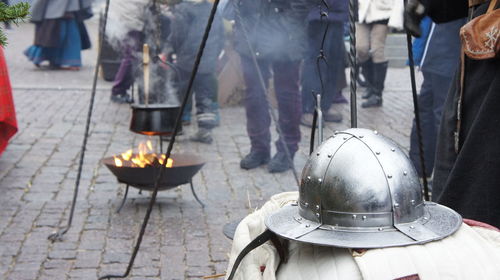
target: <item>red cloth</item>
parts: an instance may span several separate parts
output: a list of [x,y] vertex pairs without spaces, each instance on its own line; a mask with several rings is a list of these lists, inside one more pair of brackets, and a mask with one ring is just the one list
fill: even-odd
[[7,66],[4,55],[3,49],[4,48],[0,47],[0,155],[2,154],[6,147],[10,138],[17,132],[17,122],[16,120],[14,104],[12,96],[12,91],[9,78]]

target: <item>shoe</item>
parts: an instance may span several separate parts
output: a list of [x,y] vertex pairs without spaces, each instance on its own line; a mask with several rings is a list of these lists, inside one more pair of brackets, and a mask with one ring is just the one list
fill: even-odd
[[342,121],[343,119],[342,114],[331,109],[328,113],[323,114],[323,119],[327,122],[334,122],[338,123]]
[[[301,116],[300,123],[301,124],[305,126],[310,128],[312,127],[313,117],[313,113],[305,113]],[[318,127],[318,125],[315,126]]]
[[203,128],[199,128],[199,130],[192,136],[190,138],[191,141],[203,143],[207,144],[211,144],[213,141],[213,140],[210,129]]
[[255,168],[257,167],[268,163],[270,159],[270,157],[269,153],[251,151],[250,153],[243,158],[240,162],[240,166],[242,169],[246,169],[246,170]]
[[348,102],[348,101],[342,94],[342,92],[338,92],[334,97],[332,103],[337,104],[347,104]]
[[120,104],[131,103],[132,101],[129,95],[125,93],[126,94],[112,94],[110,99],[111,99],[112,102]]
[[[285,152],[277,152],[273,158],[271,160],[268,165],[268,172],[273,173],[278,173],[286,171],[292,167],[289,161]],[[293,153],[291,159],[293,163]]]
[[369,97],[373,94],[373,90],[371,88],[367,87],[365,92],[362,95],[362,99],[366,99],[371,98]]
[[367,100],[362,103],[362,108],[378,107],[382,106],[382,98],[379,96],[375,95],[371,95]]

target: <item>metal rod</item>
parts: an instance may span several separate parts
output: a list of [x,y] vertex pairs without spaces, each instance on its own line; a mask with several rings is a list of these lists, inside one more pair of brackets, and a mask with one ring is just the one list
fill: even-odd
[[194,197],[197,201],[202,207],[203,208],[205,208],[205,204],[199,199],[195,191],[192,181],[192,178],[189,183],[190,183],[191,190]]
[[[197,73],[210,32],[220,0],[214,0],[214,1],[202,40],[198,50],[191,74],[181,107],[176,119],[174,131],[170,140],[165,156],[166,159],[170,158],[174,143],[181,126],[182,115],[189,99],[191,95],[192,86]],[[123,275],[106,275],[99,278],[99,279],[124,278],[128,276],[132,268],[139,249],[150,217],[154,206],[159,189],[160,183],[164,175],[164,174],[168,160],[164,160],[163,164],[162,164],[158,175],[155,182],[154,188],[139,234],[127,268]]]
[[421,127],[418,99],[416,85],[415,73],[412,46],[412,41],[411,36],[408,30],[406,30],[407,45],[410,73],[413,100],[415,119],[417,136],[418,140],[419,153],[421,173],[423,177],[423,187],[424,197],[426,201],[430,201],[429,189],[428,185],[426,172],[424,158],[424,152],[423,139]]
[[67,225],[63,228],[56,232],[48,236],[48,239],[53,242],[62,240],[62,237],[71,227],[78,195],[81,176],[87,143],[89,135],[90,126],[93,109],[93,107],[95,100],[97,81],[99,70],[99,66],[101,62],[102,58],[102,50],[104,41],[108,15],[109,6],[110,0],[106,0],[106,2],[102,32],[100,38],[97,59],[94,72],[93,83],[87,117],[83,141],[81,148],[78,168],[76,178],[74,190],[72,203]]
[[119,213],[123,207],[126,201],[128,194],[129,189],[129,185],[127,183],[125,193],[121,203],[117,210],[116,209],[116,213]]
[[356,102],[357,80],[357,70],[356,51],[356,28],[355,23],[357,16],[355,13],[357,13],[357,0],[349,0],[349,27],[350,45],[349,60],[351,68],[350,71],[350,102],[351,124],[351,128],[357,128],[357,106]]
[[[316,109],[317,110],[318,122],[318,137],[317,142],[318,140],[318,146],[322,143],[324,138],[323,137],[323,113],[320,105],[318,105]],[[321,94],[317,94],[316,98],[317,100],[317,104],[322,104],[321,103]]]

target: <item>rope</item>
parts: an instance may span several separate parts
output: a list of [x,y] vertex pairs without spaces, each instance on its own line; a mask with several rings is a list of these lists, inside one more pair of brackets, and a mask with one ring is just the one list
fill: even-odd
[[[198,70],[214,19],[220,0],[214,0],[214,1],[202,40],[198,50],[191,74],[181,107],[176,119],[176,123],[175,128],[170,140],[165,156],[166,159],[170,158],[174,143],[177,135],[181,127],[182,114],[191,95],[192,86]],[[131,256],[127,269],[123,275],[106,275],[99,278],[99,279],[124,278],[128,276],[133,266],[136,257],[141,245],[146,228],[158,194],[160,183],[164,175],[164,172],[166,168],[167,160],[165,160],[161,166],[160,170],[155,182],[154,188],[148,207],[146,214],[144,218],[136,244]]]
[[72,202],[70,213],[67,226],[52,234],[47,237],[53,242],[58,241],[62,241],[62,236],[71,228],[75,208],[78,195],[81,176],[87,143],[93,109],[93,107],[95,100],[97,81],[99,69],[99,65],[101,64],[103,43],[104,43],[108,14],[110,0],[106,0],[106,2],[103,25],[100,36],[99,46],[96,65],[95,66],[91,96],[86,122],[83,142],[81,148],[78,168]]
[[[410,33],[406,28],[407,48],[408,52],[409,63],[413,102],[414,108],[415,119],[418,142],[420,163],[420,166],[423,178],[423,183],[424,199],[428,202],[430,199],[429,191],[426,172],[424,158],[424,154],[423,139],[420,120],[418,100],[415,75],[414,63],[412,45],[412,41]],[[403,0],[405,7],[407,1]]]

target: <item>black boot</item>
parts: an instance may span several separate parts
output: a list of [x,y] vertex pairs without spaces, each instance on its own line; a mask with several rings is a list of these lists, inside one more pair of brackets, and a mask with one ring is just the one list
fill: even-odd
[[240,167],[243,169],[252,169],[262,165],[267,164],[270,160],[270,153],[268,152],[261,152],[251,151],[250,153],[243,158],[240,162]]
[[[368,59],[368,60],[362,63],[361,62],[359,66],[358,79],[358,83],[362,86],[366,88],[366,90],[362,97],[364,99],[368,98],[373,92],[373,63],[371,58]],[[359,77],[361,76],[365,77],[364,78],[363,82]]]
[[365,108],[374,107],[378,107],[382,106],[382,95],[384,88],[384,84],[386,76],[388,65],[388,61],[380,63],[373,63],[373,91],[371,95],[366,101],[362,103],[362,107]]

